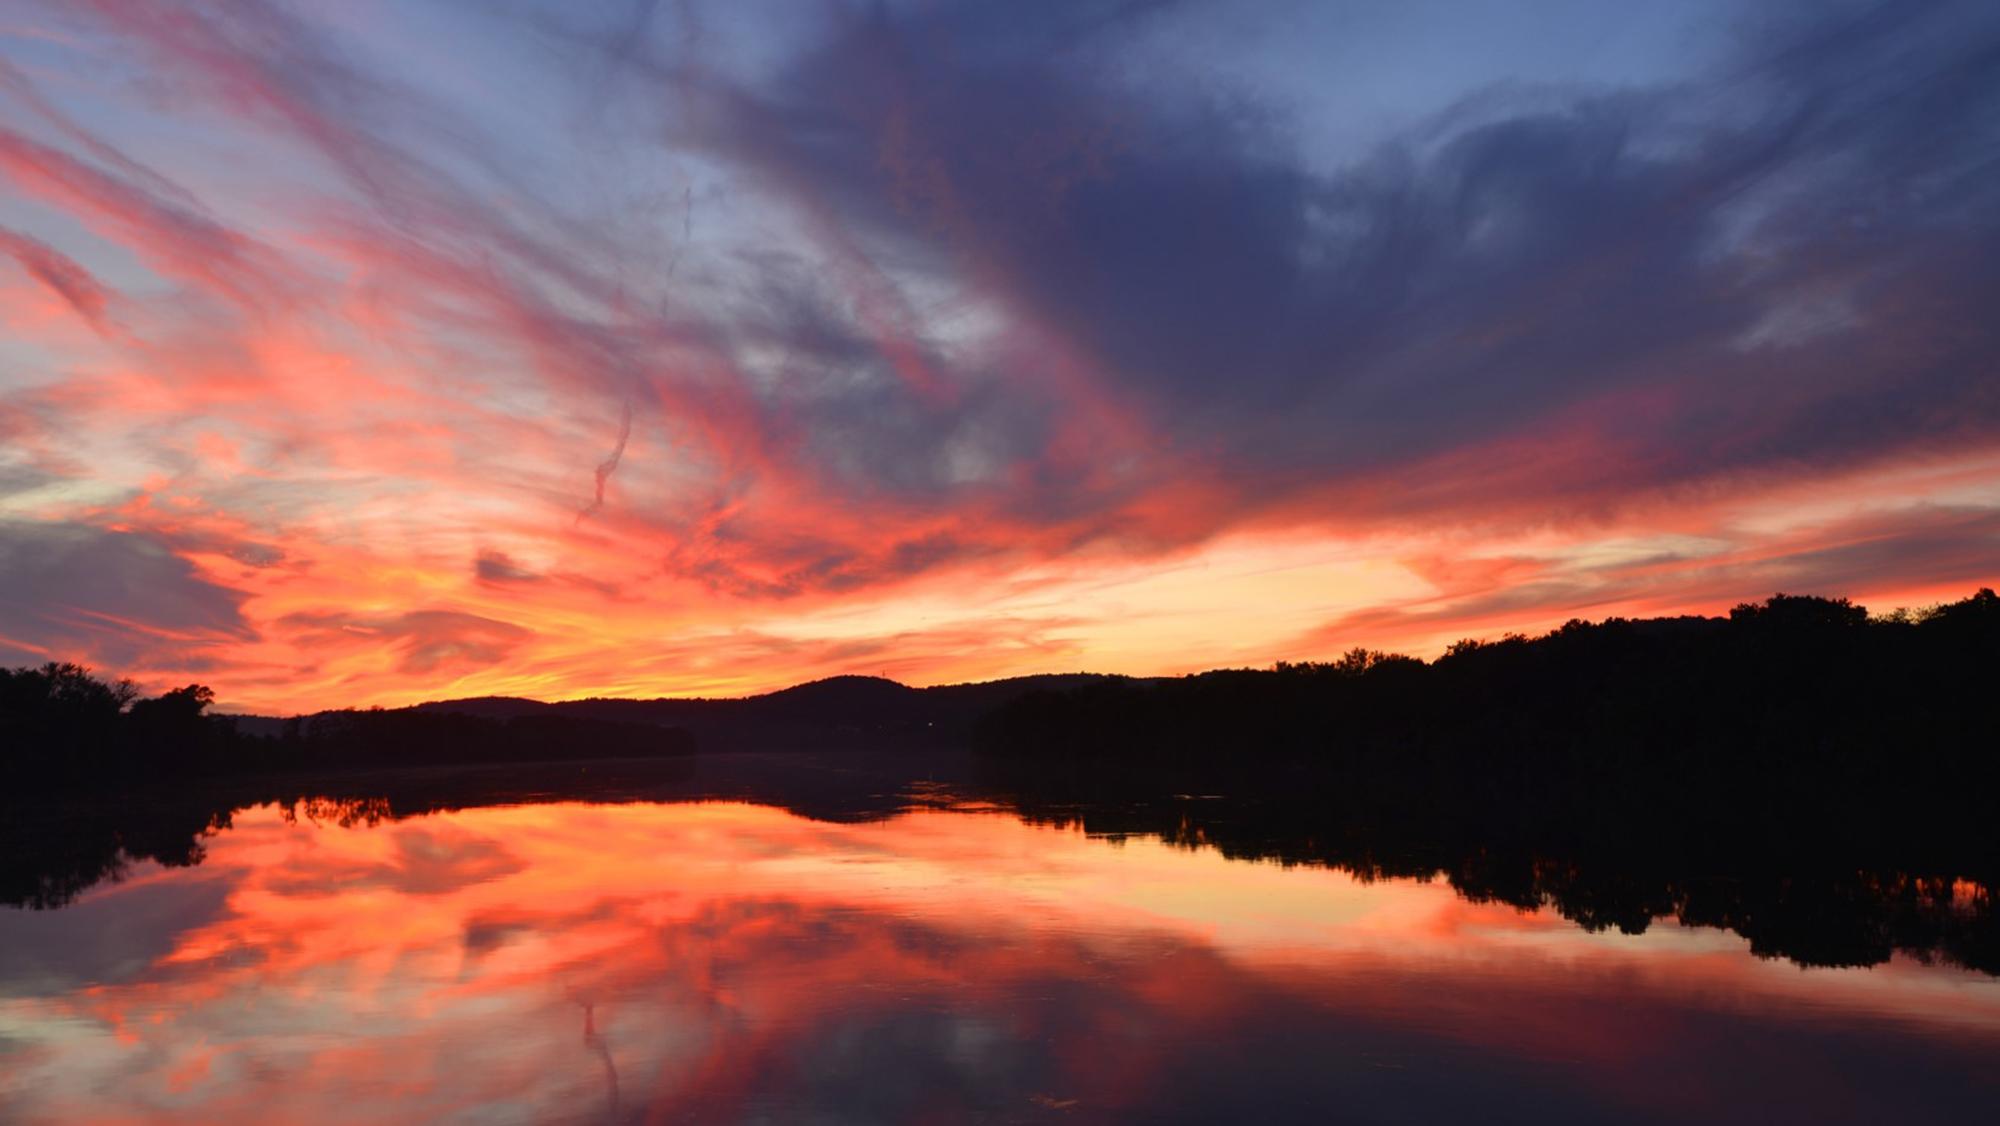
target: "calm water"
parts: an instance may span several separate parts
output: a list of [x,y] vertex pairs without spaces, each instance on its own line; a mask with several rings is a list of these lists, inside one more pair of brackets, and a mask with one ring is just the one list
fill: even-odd
[[875,820],[833,823],[746,801],[524,804],[369,822],[353,806],[242,811],[192,868],[143,864],[54,911],[0,910],[0,1117],[11,1122],[140,1121],[1201,1121],[1987,1121],[2000,1085],[2000,980],[1899,955],[1873,968],[1812,968],[1758,956],[1732,931],[1659,923],[1639,935],[1589,932],[1551,912],[1469,901],[1444,884],[1239,860],[1154,838],[1108,839],[983,808],[913,808]]

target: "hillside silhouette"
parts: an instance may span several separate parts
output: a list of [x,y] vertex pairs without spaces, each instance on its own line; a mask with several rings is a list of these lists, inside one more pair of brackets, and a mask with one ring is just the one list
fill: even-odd
[[677,727],[690,733],[702,751],[807,749],[931,749],[965,745],[979,721],[998,707],[1036,691],[1061,692],[1100,684],[1132,682],[1132,678],[1084,673],[1033,675],[986,682],[916,688],[881,677],[847,675],[822,679],[760,695],[738,698],[588,699],[548,703],[514,697],[482,697],[423,703],[413,710],[489,717],[558,716]]
[[1357,769],[1413,767],[1437,755],[1455,765],[1484,765],[1496,778],[1524,772],[1618,775],[1654,764],[1736,766],[1767,756],[1810,758],[1816,766],[1928,773],[1948,784],[1959,769],[1988,762],[2000,721],[1990,681],[2000,652],[2000,597],[1985,588],[1963,601],[1877,618],[1845,599],[1782,595],[1738,606],[1725,618],[1573,620],[1544,636],[1458,642],[1434,662],[1357,648],[1332,662],[1281,663],[1269,670],[1224,670],[1152,682],[1112,681],[1025,694],[981,719],[976,744],[994,753],[1083,759],[1117,757],[1173,762],[1311,757],[1341,759]]
[[150,699],[72,664],[0,671],[0,784],[14,794],[301,769],[604,758],[744,750],[933,750],[971,745],[998,757],[1216,768],[1299,762],[1390,805],[1450,796],[1502,800],[1525,816],[1580,795],[1703,815],[1756,801],[1818,805],[1845,794],[1962,792],[1994,782],[2000,718],[1988,680],[2000,661],[2000,597],[1985,589],[1960,602],[1875,618],[1845,599],[1782,595],[1738,606],[1727,618],[1573,621],[1543,636],[1460,642],[1434,661],[1357,649],[1336,660],[1148,679],[1077,673],[917,689],[877,677],[839,676],[743,699],[595,699],[550,703],[501,696],[444,701],[397,709],[339,710],[281,720],[211,715],[212,691],[191,684]]
[[142,699],[128,681],[108,682],[73,664],[52,663],[36,668],[0,669],[0,792],[11,798],[48,792],[110,792],[151,785],[301,770],[685,755],[694,749],[692,737],[675,728],[573,715],[526,714],[505,718],[411,709],[331,711],[272,723],[267,733],[245,732],[237,718],[208,714],[214,695],[207,686],[191,685]]
[[1983,589],[1968,599],[1916,613],[1874,618],[1846,600],[1782,595],[1736,608],[1728,617],[1570,623],[1543,636],[1460,643],[1434,662],[1357,650],[1337,661],[1211,673],[1154,683],[1110,683],[1024,696],[985,717],[974,736],[978,749],[998,759],[1063,764],[1116,763],[1179,771],[1232,792],[1271,784],[1310,793],[1349,823],[1387,824],[1417,816],[1504,836],[1533,825],[1592,842],[1641,837],[1690,849],[1711,838],[1778,851],[1810,851],[1830,840],[1889,851],[1913,841],[1944,843],[1960,858],[2000,856],[1990,805],[2000,779],[2000,598]]

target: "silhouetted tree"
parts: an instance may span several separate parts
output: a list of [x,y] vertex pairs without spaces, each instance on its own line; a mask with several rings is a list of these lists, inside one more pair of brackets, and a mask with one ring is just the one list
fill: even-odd
[[561,715],[526,715],[505,719],[412,709],[328,712],[288,722],[279,738],[240,734],[233,718],[206,715],[215,695],[207,686],[192,684],[141,700],[128,682],[107,683],[74,664],[52,664],[36,669],[0,669],[0,781],[12,796],[57,788],[108,791],[170,779],[191,779],[292,769],[561,760],[686,754],[694,748],[687,732],[655,725]]
[[1356,649],[1329,663],[1286,663],[1266,671],[1232,670],[1142,684],[1032,694],[991,712],[975,731],[976,746],[994,755],[1048,761],[1128,761],[1164,766],[1306,770],[1322,792],[1368,793],[1381,817],[1416,804],[1569,825],[1667,822],[1695,828],[1769,826],[1769,831],[1887,837],[1921,819],[1985,816],[1982,803],[2000,779],[2000,713],[1990,681],[2000,662],[2000,598],[1983,589],[1965,601],[1874,621],[1850,600],[1784,594],[1733,609],[1727,618],[1571,621],[1546,635],[1457,642],[1433,663]]

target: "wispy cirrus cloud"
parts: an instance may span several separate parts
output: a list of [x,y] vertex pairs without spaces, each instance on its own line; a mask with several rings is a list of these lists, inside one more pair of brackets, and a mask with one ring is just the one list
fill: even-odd
[[105,331],[110,297],[105,287],[88,271],[71,259],[38,240],[0,227],[0,251],[13,258],[21,268],[65,303],[74,313],[100,332]]

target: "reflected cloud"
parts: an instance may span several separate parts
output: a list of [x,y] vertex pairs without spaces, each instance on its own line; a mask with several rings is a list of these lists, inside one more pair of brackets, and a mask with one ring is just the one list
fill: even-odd
[[374,862],[335,860],[327,856],[291,863],[284,871],[267,878],[262,885],[274,894],[289,897],[348,894],[376,887],[411,896],[438,895],[520,871],[526,864],[501,841],[447,825],[432,826],[419,823],[382,837],[393,843],[393,853]]
[[152,954],[78,947],[88,971],[11,980],[0,1010],[11,1113],[54,1118],[446,1117],[504,1105],[530,1117],[734,1120],[829,1113],[860,1119],[1146,1115],[1304,1117],[1335,1102],[1372,1113],[1479,1114],[1534,1084],[1542,1120],[1701,1115],[1749,1122],[1783,1105],[1821,1121],[1946,1118],[2000,1039],[2000,983],[1899,960],[1874,971],[1811,971],[1755,958],[1730,934],[1663,925],[1637,937],[1581,931],[1557,915],[1465,900],[1446,885],[1239,861],[1141,836],[1117,842],[996,813],[913,811],[866,823],[822,823],[766,806],[711,804],[506,806],[375,823],[250,811],[212,840],[202,868],[88,896],[71,912],[0,916],[10,946],[21,925],[86,926],[178,896],[184,923]]

